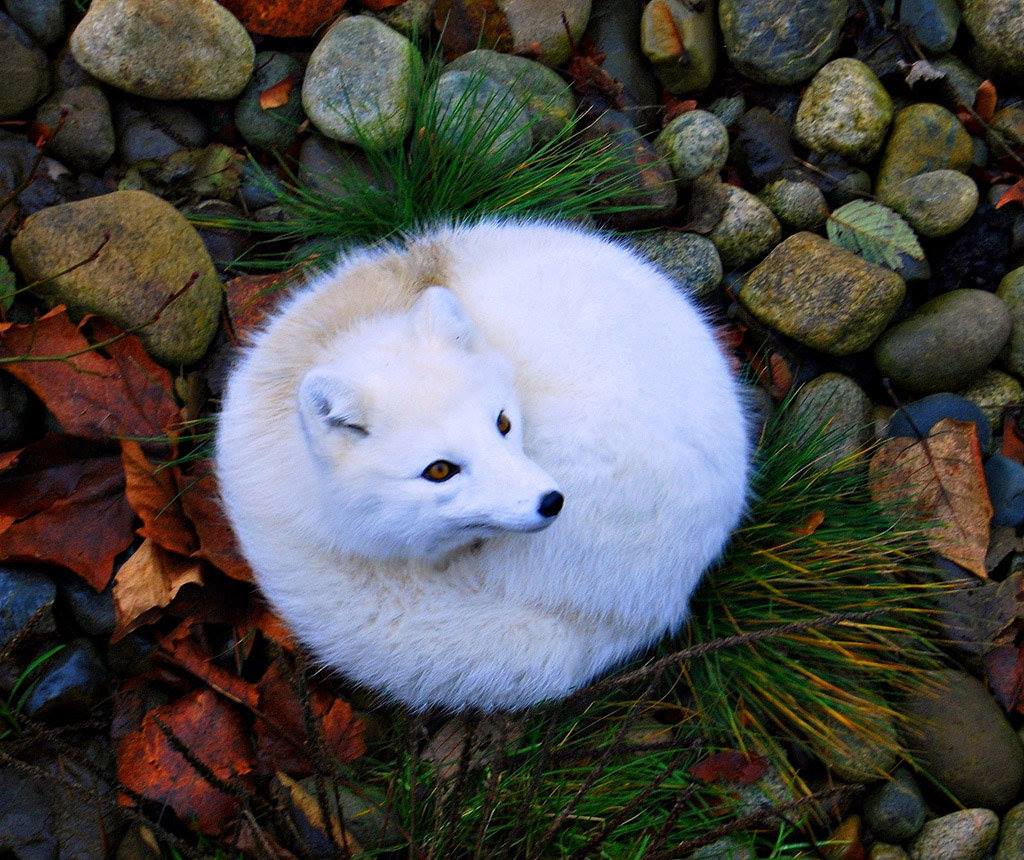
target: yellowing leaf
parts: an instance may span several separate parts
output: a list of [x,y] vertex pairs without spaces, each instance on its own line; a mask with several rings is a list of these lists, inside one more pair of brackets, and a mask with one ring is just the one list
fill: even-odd
[[935,552],[982,578],[987,578],[985,561],[989,540],[992,509],[985,480],[976,428],[974,423],[943,419],[934,426],[925,440],[899,438],[886,441],[870,461],[871,493],[876,502],[888,508],[911,513],[931,525],[928,542]]

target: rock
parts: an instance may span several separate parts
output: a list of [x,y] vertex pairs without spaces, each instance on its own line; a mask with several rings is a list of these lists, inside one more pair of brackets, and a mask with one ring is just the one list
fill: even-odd
[[719,839],[698,849],[688,856],[687,860],[756,860],[754,853],[748,846],[742,844],[736,837],[727,836]]
[[[233,268],[252,246],[253,240],[251,233],[243,229],[197,225],[196,229],[218,271]],[[237,207],[220,199],[209,199],[182,211],[189,216],[195,215],[207,218],[240,220],[244,218],[244,213]]]
[[6,648],[14,641],[25,642],[38,641],[54,633],[56,629],[53,608],[56,597],[56,586],[51,578],[31,568],[23,567],[0,566],[0,649]]
[[104,654],[109,670],[115,675],[122,678],[129,678],[150,671],[153,667],[153,657],[157,649],[151,634],[144,631],[134,631],[129,633],[115,643],[107,643]]
[[1024,77],[1024,2],[1020,0],[962,0],[962,11],[964,23],[975,42],[977,59],[987,72],[1019,81]]
[[670,164],[677,178],[685,182],[689,182],[706,173],[718,173],[725,165],[729,152],[729,140],[727,128],[715,115],[703,110],[693,110],[682,114],[670,122],[658,136],[655,143],[656,149]]
[[399,145],[413,121],[412,82],[421,63],[420,56],[410,41],[374,18],[358,15],[337,20],[328,30],[311,54],[302,90],[302,102],[309,119],[326,136],[347,143],[388,148]]
[[1005,407],[1020,403],[1024,397],[1024,389],[1014,377],[1000,371],[991,369],[986,371],[970,386],[962,392],[963,396],[978,407],[997,431],[1002,427]]
[[708,3],[698,6],[688,4],[682,0],[651,0],[644,9],[641,21],[641,48],[667,90],[676,95],[704,90],[713,82],[716,68],[717,40],[714,4]]
[[28,438],[32,432],[38,412],[36,402],[28,388],[8,373],[0,373],[0,450],[12,450],[22,445]]
[[943,169],[912,176],[888,186],[883,202],[907,219],[913,228],[924,237],[939,237],[954,232],[967,223],[977,208],[979,197],[977,185],[971,178],[958,171]]
[[[283,184],[276,174],[267,170],[248,159],[243,168],[240,192],[244,205],[250,213],[276,203],[278,198],[278,192],[285,190]],[[323,140],[319,135],[311,134],[306,140],[317,139]],[[300,172],[302,167],[300,160]]]
[[120,157],[128,164],[150,161],[164,160],[184,148],[201,148],[209,141],[209,133],[203,121],[191,110],[181,105],[156,103],[133,100],[119,103],[114,111]]
[[834,153],[822,154],[811,152],[808,161],[820,171],[816,180],[830,205],[837,208],[855,199],[860,199],[871,195],[872,179],[866,172],[847,163],[845,159]]
[[62,580],[58,588],[59,604],[63,611],[72,618],[76,626],[86,635],[101,638],[109,638],[115,628],[115,614],[111,591],[97,592],[77,577],[70,577]]
[[815,230],[822,226],[829,214],[828,205],[818,185],[806,179],[793,179],[781,178],[771,182],[764,187],[758,196],[766,203],[782,224],[794,231]]
[[92,0],[87,13],[71,36],[71,49],[78,64],[95,77],[113,86],[134,94],[161,100],[188,99],[230,100],[242,91],[252,73],[255,49],[246,31],[230,13],[214,0],[192,0],[184,4],[171,0]]
[[994,860],[1018,860],[1024,856],[1024,803],[1016,805],[1009,809],[1003,817],[996,851]]
[[[546,0],[437,0],[434,13],[435,26],[443,33],[448,56],[461,54],[475,47],[495,47],[507,53],[532,55],[547,66],[558,66],[568,58],[570,53],[570,39],[578,43],[586,28],[591,9],[591,0],[559,0],[558,4]],[[486,34],[480,34],[480,21],[487,21]]]
[[939,393],[930,395],[903,406],[894,413],[888,423],[885,437],[890,438],[903,437],[918,439],[925,438],[938,421],[949,418],[959,421],[969,421],[975,423],[980,446],[984,452],[992,446],[992,430],[990,422],[982,410],[974,403],[960,395],[948,393]]
[[896,766],[899,745],[895,726],[889,720],[882,720],[869,728],[876,738],[885,737],[885,741],[866,738],[863,733],[858,733],[837,722],[833,726],[834,744],[821,746],[817,751],[823,762],[841,780],[853,783],[868,783],[884,777]]
[[938,170],[949,169],[965,172],[972,163],[973,147],[971,138],[954,115],[940,105],[928,103],[917,103],[904,108],[895,114],[892,130],[884,150],[876,180],[876,194],[885,201],[890,187],[909,177]]
[[936,689],[917,692],[909,697],[904,710],[912,726],[908,739],[918,764],[942,784],[963,804],[1000,810],[1005,809],[1016,800],[1024,777],[1024,749],[1001,709],[979,680],[968,674],[952,670],[942,670],[935,673]]
[[1017,528],[1024,523],[1024,465],[999,453],[990,455],[985,464],[984,470],[990,498],[993,508],[992,525]]
[[[255,72],[235,106],[234,119],[238,131],[249,145],[261,149],[285,149],[293,140],[299,125],[305,117],[302,105],[301,88],[302,65],[289,55],[274,51],[267,51],[256,54],[254,64]],[[293,86],[282,105],[265,109],[260,106],[261,93],[286,80],[292,81]]]
[[4,82],[0,89],[0,119],[14,116],[23,112],[41,100],[49,90],[50,76],[47,55],[34,44],[27,34],[6,14],[0,13],[0,81]]
[[1017,105],[1011,105],[996,111],[991,120],[987,132],[987,140],[990,146],[1000,155],[1004,154],[1013,148],[1024,145],[1024,107]]
[[529,113],[533,140],[540,143],[549,141],[572,122],[576,109],[576,100],[569,85],[556,73],[542,64],[523,58],[485,49],[477,49],[461,56],[446,66],[446,70],[481,73],[501,88],[507,89],[515,99],[526,107]]
[[975,71],[954,54],[947,54],[940,57],[934,58],[929,61],[934,68],[945,75],[945,81],[946,99],[949,106],[955,109],[962,104],[972,104],[979,86],[984,79]]
[[827,425],[828,440],[831,444],[827,460],[831,463],[836,463],[862,449],[870,440],[871,429],[870,425],[872,405],[870,399],[853,379],[838,373],[830,372],[821,375],[802,386],[794,398],[793,405],[794,412],[801,420],[800,442],[804,443],[819,433],[820,429]]
[[[143,344],[155,359],[170,364],[187,364],[202,357],[217,328],[222,291],[214,266],[196,231],[176,209],[161,199],[142,191],[122,191],[46,209],[28,219],[13,241],[11,250],[15,265],[26,282],[40,281],[37,291],[54,304],[63,303],[76,310],[98,313],[125,328],[148,324],[167,300],[187,285],[195,272],[199,275],[189,288],[161,311],[158,319],[138,332]],[[92,261],[83,265],[98,249],[108,232],[110,238]]]
[[718,249],[723,265],[727,268],[737,268],[760,259],[779,243],[781,236],[781,226],[769,208],[755,196],[744,190],[725,183],[724,187],[727,202],[722,218],[708,236]]
[[998,355],[1010,336],[1012,318],[1009,309],[996,295],[978,290],[960,289],[944,294],[927,302],[881,337],[875,347],[875,362],[880,372],[897,386],[908,391],[921,394],[960,389],[974,381]]
[[56,860],[59,855],[59,847],[49,802],[50,790],[45,786],[28,778],[12,767],[0,767],[0,855],[26,860]]
[[[960,21],[960,10],[956,0],[902,0],[899,12],[899,20],[902,25],[908,28],[922,48],[932,54],[942,54],[951,49],[955,41]],[[895,5],[893,0],[888,0],[887,9],[891,15]]]
[[856,59],[840,58],[825,65],[815,76],[805,90],[796,117],[793,130],[795,138],[810,150],[824,153],[834,152],[858,162],[870,161],[881,147],[893,115],[893,103],[888,93],[868,66]]
[[922,794],[911,773],[902,767],[891,778],[874,789],[866,798],[864,804],[865,819],[874,837],[887,842],[904,843],[914,838],[920,831],[925,822],[926,808]]
[[1006,351],[1003,355],[1003,363],[1013,373],[1019,376],[1024,375],[1024,266],[1009,272],[1003,277],[996,292],[1010,310],[1012,318],[1012,327],[1010,340]]
[[113,157],[116,145],[110,108],[106,98],[99,88],[90,84],[60,91],[42,104],[36,112],[36,120],[58,131],[51,141],[50,148],[53,154],[79,172],[98,172]]
[[29,717],[50,722],[68,722],[82,719],[107,694],[108,688],[107,672],[91,643],[85,639],[78,639],[71,642],[42,666],[39,679],[25,705],[25,712]]
[[49,47],[60,41],[65,36],[65,17],[63,0],[4,0],[4,5],[11,18],[38,44]]
[[633,248],[663,271],[684,291],[697,298],[705,298],[715,293],[722,279],[723,271],[719,254],[713,243],[704,237],[693,233],[682,233],[670,230],[658,230],[651,232],[638,233],[633,240]]
[[747,277],[739,296],[742,303],[761,321],[808,346],[835,355],[844,355],[865,350],[882,331],[903,301],[906,289],[902,278],[884,267],[876,266],[812,233],[802,232],[787,238]]
[[801,82],[812,76],[828,59],[838,45],[841,29],[847,14],[846,0],[720,0],[719,19],[726,49],[730,60],[744,75],[762,83],[786,86]]
[[594,0],[586,36],[605,57],[601,67],[623,86],[623,110],[637,126],[644,126],[658,100],[658,88],[656,80],[640,48],[640,24],[644,0]]
[[781,176],[795,165],[794,155],[790,141],[790,126],[786,121],[762,107],[753,107],[740,118],[733,154],[750,186],[756,189]]
[[999,829],[999,817],[989,809],[966,809],[928,821],[921,833],[911,846],[910,853],[912,860],[983,860],[990,847],[995,843]]
[[377,180],[371,165],[361,150],[349,148],[316,134],[311,134],[304,140],[300,151],[298,176],[300,185],[321,193],[344,197],[351,189],[351,177],[355,176],[357,181],[372,184]]
[[872,846],[868,856],[868,860],[909,860],[909,856],[901,846],[878,842]]
[[728,129],[738,123],[746,111],[746,102],[745,97],[741,94],[730,97],[720,97],[714,100],[708,107],[709,111],[719,117]]
[[470,140],[474,148],[485,151],[503,166],[510,166],[522,160],[529,153],[533,143],[530,112],[508,88],[476,73],[465,71],[444,71],[439,78],[432,94],[438,105],[438,134],[442,140],[455,149],[461,149]]

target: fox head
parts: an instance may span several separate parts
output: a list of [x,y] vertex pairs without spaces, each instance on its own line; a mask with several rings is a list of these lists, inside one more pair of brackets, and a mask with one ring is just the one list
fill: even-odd
[[323,360],[306,373],[297,392],[298,417],[310,456],[316,461],[317,499],[329,538],[340,551],[369,558],[420,558],[436,560],[457,549],[502,532],[533,532],[551,525],[564,503],[555,481],[524,453],[522,419],[513,384],[513,369],[504,357],[484,346],[455,296],[445,288],[429,287],[407,313],[364,320],[334,343]]

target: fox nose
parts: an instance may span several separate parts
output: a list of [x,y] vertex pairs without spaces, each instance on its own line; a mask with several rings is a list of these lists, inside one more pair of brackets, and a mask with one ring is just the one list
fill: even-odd
[[545,518],[552,518],[558,515],[563,506],[564,498],[560,492],[552,491],[544,495],[541,499],[538,508],[538,513]]

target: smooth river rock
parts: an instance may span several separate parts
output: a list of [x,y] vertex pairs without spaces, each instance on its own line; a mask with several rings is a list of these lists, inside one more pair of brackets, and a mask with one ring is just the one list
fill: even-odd
[[896,113],[890,135],[885,147],[876,180],[876,192],[884,203],[889,188],[902,180],[918,174],[944,169],[950,169],[965,172],[971,164],[974,150],[971,137],[952,113],[939,105],[930,103],[917,103],[904,108]]

